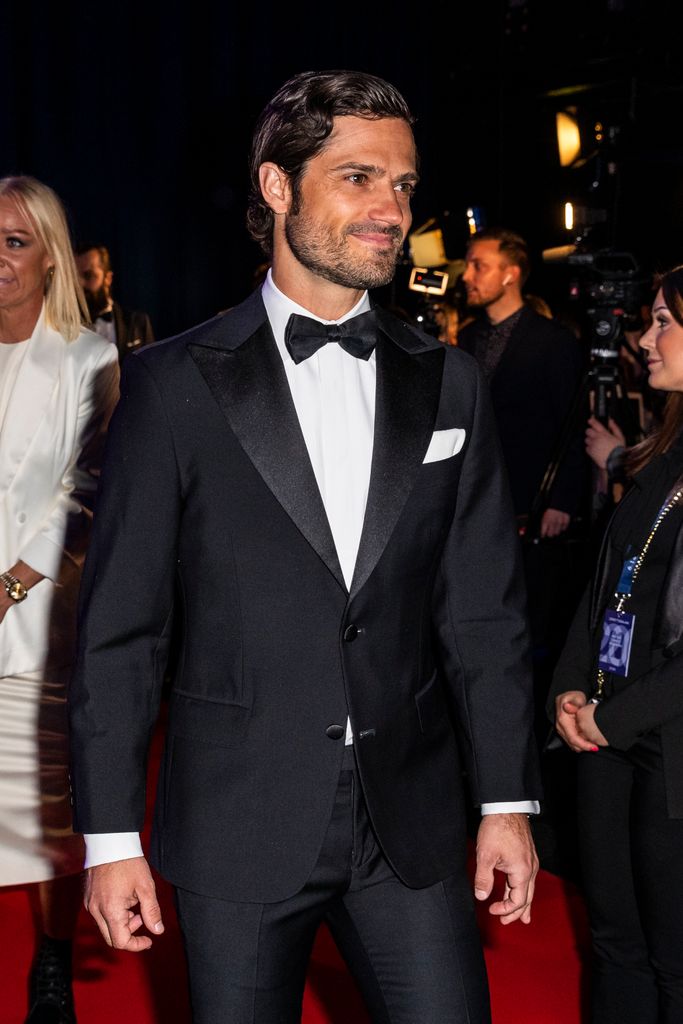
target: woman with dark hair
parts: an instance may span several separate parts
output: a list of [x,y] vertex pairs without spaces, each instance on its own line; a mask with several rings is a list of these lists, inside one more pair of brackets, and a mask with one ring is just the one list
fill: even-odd
[[580,757],[577,766],[579,847],[593,942],[592,1020],[603,1024],[679,1024],[683,1019],[683,656],[683,266],[662,276],[652,309],[653,323],[639,341],[647,356],[650,386],[669,393],[661,426],[628,453],[626,468],[631,483],[608,526],[593,583],[580,605],[555,673],[548,708],[558,733]]
[[49,187],[28,176],[0,179],[0,886],[33,883],[32,894],[39,941],[31,978],[29,1024],[70,1024],[75,1020],[71,991],[71,940],[79,908],[83,857],[82,838],[72,832],[68,773],[66,687],[74,648],[75,606],[104,431],[118,395],[117,348],[83,327],[88,312],[78,278],[62,203]]

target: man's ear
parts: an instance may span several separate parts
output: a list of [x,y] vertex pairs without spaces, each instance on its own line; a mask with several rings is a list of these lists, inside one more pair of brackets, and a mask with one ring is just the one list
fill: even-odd
[[521,271],[519,265],[511,264],[505,268],[505,276],[502,283],[506,285],[514,283],[518,285]]
[[289,177],[281,167],[271,162],[265,162],[259,166],[259,182],[262,194],[265,201],[275,214],[286,214],[289,210],[291,202],[291,190]]

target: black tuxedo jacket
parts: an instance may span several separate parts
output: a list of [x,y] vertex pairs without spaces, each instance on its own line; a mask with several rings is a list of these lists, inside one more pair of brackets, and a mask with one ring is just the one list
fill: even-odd
[[[629,750],[644,734],[657,729],[661,738],[662,760],[669,817],[683,819],[683,525],[675,530],[659,596],[653,608],[654,616],[650,668],[619,686],[596,710],[596,721],[611,745],[620,750]],[[638,532],[645,540],[653,521],[652,495],[657,502],[665,500],[675,479],[683,469],[683,441],[679,440],[667,454],[654,459],[633,478],[632,486],[618,504],[604,535],[593,581],[586,589],[577,610],[550,687],[546,709],[551,721],[555,720],[555,697],[572,689],[590,695],[595,688],[597,663],[604,613],[619,578],[623,557],[612,544],[615,532],[623,537]],[[642,571],[644,577],[651,566],[646,557]]]
[[[525,515],[530,512],[548,466],[556,452],[563,428],[571,412],[581,380],[584,360],[579,343],[570,330],[526,307],[511,335],[500,361],[490,380],[491,396],[510,482],[516,515]],[[578,420],[568,449],[560,464],[555,481],[544,507],[552,507],[575,515],[578,509],[589,466],[582,445],[586,416]],[[462,329],[458,336],[458,346],[474,355],[479,323],[475,321]]]
[[[280,358],[260,295],[256,293],[240,306],[170,341],[144,349],[124,364],[121,399],[112,422],[81,597],[80,650],[71,693],[75,827],[84,832],[136,831],[144,824],[146,751],[157,714],[171,628],[182,629],[181,651],[170,701],[168,733],[157,796],[151,860],[172,883],[201,893],[240,900],[277,901],[301,888],[316,860],[331,813],[343,751],[343,727],[350,712],[359,772],[370,815],[386,856],[408,886],[424,887],[453,872],[465,855],[462,764],[476,801],[538,798],[523,593],[511,507],[490,407],[474,361],[381,311],[377,349],[376,417],[370,490],[355,574],[348,592]],[[456,427],[467,432],[463,448],[451,458],[422,464],[434,431]]]
[[146,312],[126,310],[114,300],[112,312],[116,333],[116,341],[120,364],[126,355],[142,346],[154,341],[154,335],[149,317]]

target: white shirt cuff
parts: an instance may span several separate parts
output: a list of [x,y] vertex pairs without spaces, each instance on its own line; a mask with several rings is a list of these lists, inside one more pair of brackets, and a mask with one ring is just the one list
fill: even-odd
[[144,856],[139,834],[135,832],[122,832],[118,833],[85,834],[84,838],[86,847],[85,868],[93,867],[101,864]]
[[513,802],[505,802],[483,803],[480,810],[482,815],[502,813],[513,813],[536,814],[540,814],[540,805],[538,801],[515,801]]

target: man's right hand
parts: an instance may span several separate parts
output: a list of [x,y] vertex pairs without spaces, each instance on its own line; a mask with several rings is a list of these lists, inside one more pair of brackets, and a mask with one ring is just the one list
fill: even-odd
[[84,901],[86,908],[95,920],[107,944],[114,948],[137,952],[150,948],[153,940],[147,935],[135,935],[142,925],[153,934],[161,934],[164,930],[154,882],[147,861],[142,856],[87,868]]

